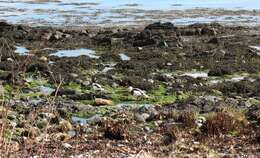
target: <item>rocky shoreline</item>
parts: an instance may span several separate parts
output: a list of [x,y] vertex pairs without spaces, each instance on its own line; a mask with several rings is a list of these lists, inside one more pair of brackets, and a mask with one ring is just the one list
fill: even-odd
[[260,152],[260,42],[260,27],[224,26],[217,23],[205,24],[194,24],[186,26],[176,26],[171,23],[154,23],[142,28],[81,28],[73,29],[42,27],[30,27],[22,25],[12,25],[1,21],[0,26],[0,90],[1,94],[0,119],[0,152],[3,157],[30,156],[51,157],[167,157],[260,157]]

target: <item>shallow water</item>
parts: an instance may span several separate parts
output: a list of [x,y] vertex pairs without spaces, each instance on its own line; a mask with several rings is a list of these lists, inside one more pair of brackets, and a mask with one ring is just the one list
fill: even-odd
[[195,78],[207,78],[208,76],[208,72],[204,72],[200,71],[202,72],[198,71],[193,71],[195,72],[187,72],[181,75],[182,76],[189,76]]
[[30,51],[28,49],[22,46],[16,46],[15,54],[16,53],[18,53],[20,55],[25,55]]
[[61,57],[77,57],[83,55],[87,56],[91,58],[95,58],[96,59],[100,57],[96,55],[95,51],[89,49],[85,49],[81,48],[82,49],[68,50],[61,50],[55,53],[54,53],[50,55]]
[[248,81],[253,82],[256,80],[253,77],[246,73],[242,74],[244,73],[240,74],[236,74],[223,77],[210,77],[209,83],[212,84],[217,84],[225,82],[239,82],[243,80],[250,80]]
[[254,20],[260,21],[259,18],[252,16],[246,18],[240,17],[228,16],[227,20],[225,16],[204,16],[201,14],[195,17],[191,16],[187,18],[187,16],[178,16],[171,14],[169,16],[157,17],[150,17],[149,14],[155,15],[158,14],[150,10],[156,10],[161,12],[168,11],[184,10],[200,8],[218,9],[222,8],[230,10],[246,9],[247,10],[260,9],[260,2],[257,0],[220,0],[216,1],[210,0],[163,0],[159,1],[143,0],[65,0],[58,0],[60,1],[47,0],[42,2],[38,0],[0,0],[0,20],[5,20],[9,22],[33,25],[49,25],[66,26],[77,25],[75,26],[84,25],[93,25],[97,24],[101,25],[128,24],[137,24],[144,21],[148,22],[161,20],[164,21],[176,21],[177,23],[184,24],[188,21],[188,23],[195,22],[221,21],[234,22],[246,20],[250,20],[247,22],[254,22]]

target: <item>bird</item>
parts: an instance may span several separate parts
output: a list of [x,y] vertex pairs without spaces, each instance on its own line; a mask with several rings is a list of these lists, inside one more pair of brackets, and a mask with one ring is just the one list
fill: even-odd
[[146,92],[138,88],[133,88],[131,85],[129,88],[128,86],[128,90],[127,88],[128,92],[130,92],[134,97],[148,99],[149,97],[146,93]]
[[96,83],[92,83],[91,85],[93,89],[93,90],[98,91],[104,91],[104,87],[103,89],[102,86],[100,84]]

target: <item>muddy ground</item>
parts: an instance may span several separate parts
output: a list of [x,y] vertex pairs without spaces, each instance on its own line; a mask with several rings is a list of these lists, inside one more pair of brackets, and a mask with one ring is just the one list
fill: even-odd
[[[45,27],[31,27],[20,25],[12,25],[1,21],[0,26],[0,75],[2,99],[0,108],[1,150],[3,156],[17,157],[17,155],[51,157],[66,157],[70,156],[79,157],[166,157],[260,157],[260,137],[259,133],[260,107],[260,27],[224,26],[217,23],[205,24],[195,24],[187,26],[176,26],[172,23],[154,23],[142,28],[90,28],[64,29]],[[66,56],[66,50],[78,50],[91,51],[92,55]],[[63,50],[60,57],[54,54]],[[129,91],[129,87],[137,88]]]

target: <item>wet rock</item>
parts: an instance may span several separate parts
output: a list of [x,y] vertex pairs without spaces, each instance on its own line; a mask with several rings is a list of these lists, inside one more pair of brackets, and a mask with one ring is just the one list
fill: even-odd
[[42,35],[42,39],[44,39],[50,41],[55,40],[59,40],[65,38],[67,38],[72,37],[68,34],[64,33],[60,31],[56,31],[54,32],[49,32],[45,33]]
[[256,141],[259,145],[260,143],[260,135],[259,133],[256,137]]
[[134,117],[135,115],[135,120],[138,122],[142,123],[146,122],[146,121],[150,116],[150,115],[146,113],[138,114],[140,113],[135,113]]
[[217,101],[219,101],[220,98],[213,96],[200,96],[202,97],[190,98],[186,101],[186,102],[179,105],[178,104],[178,109],[183,110],[196,111],[206,113],[206,112],[210,112],[215,108]]
[[0,80],[10,80],[12,76],[11,72],[5,71],[4,72],[0,72]]
[[113,105],[113,101],[111,100],[99,98],[96,98],[95,100],[95,104],[96,106],[109,105],[109,106]]
[[204,96],[204,98],[205,100],[213,103],[214,104],[216,104],[218,101],[223,100],[219,97],[211,95],[206,95],[208,96]]
[[208,43],[213,44],[217,44],[221,43],[221,39],[219,38],[215,37],[213,38],[208,41]]
[[96,94],[90,93],[85,93],[83,94],[79,94],[69,95],[68,98],[74,100],[93,100],[96,96]]
[[0,22],[0,32],[2,32],[6,30],[8,30],[12,28],[12,25],[9,24],[5,22]]
[[238,106],[239,102],[239,101],[233,98],[226,98],[225,101],[225,103],[229,105],[229,106],[233,106],[234,107]]
[[111,36],[110,38],[108,34],[110,33],[104,34],[106,33],[99,33],[93,37],[93,39],[97,45],[102,46],[109,46],[110,48],[111,44]]
[[34,63],[30,64],[26,71],[29,72],[34,72],[38,71],[44,74],[49,74],[49,70],[47,64],[38,62],[36,63]]
[[208,74],[210,76],[221,76],[225,75],[232,74],[233,71],[232,71],[230,67],[220,66],[219,66],[215,67],[215,68],[210,70]]
[[94,111],[95,108],[91,105],[82,104],[79,104],[75,105],[78,111],[83,111],[81,112],[88,111]]
[[[75,95],[77,92],[74,90],[70,89],[66,89],[60,88],[57,93],[57,95],[61,96],[64,95]],[[55,93],[51,94],[54,95],[55,95]]]
[[203,29],[202,27],[201,34],[203,35],[207,35],[212,36],[217,35],[217,30],[214,28],[208,27],[204,27]]
[[54,35],[54,38],[58,40],[64,37],[62,36],[65,35],[61,32],[60,31],[56,31]]
[[120,47],[123,43],[123,38],[111,38],[111,45],[114,47],[118,47],[116,46]]
[[173,79],[175,78],[171,75],[165,74],[157,74],[155,77],[156,80],[163,82],[168,82],[172,80]]
[[176,27],[174,26],[175,25],[169,22],[164,23],[158,22],[155,23],[151,24],[145,27],[145,29],[151,30],[154,29],[164,29],[162,30],[171,29],[176,29]]
[[122,140],[126,138],[127,134],[127,128],[125,128],[125,126],[123,122],[108,122],[105,126],[104,137],[112,140]]
[[140,122],[152,120],[153,119],[157,116],[158,116],[159,113],[158,112],[153,105],[144,105],[136,109],[135,110],[136,119],[139,119]]
[[42,37],[42,39],[49,40],[50,40],[53,34],[50,32],[49,33],[45,33]]

